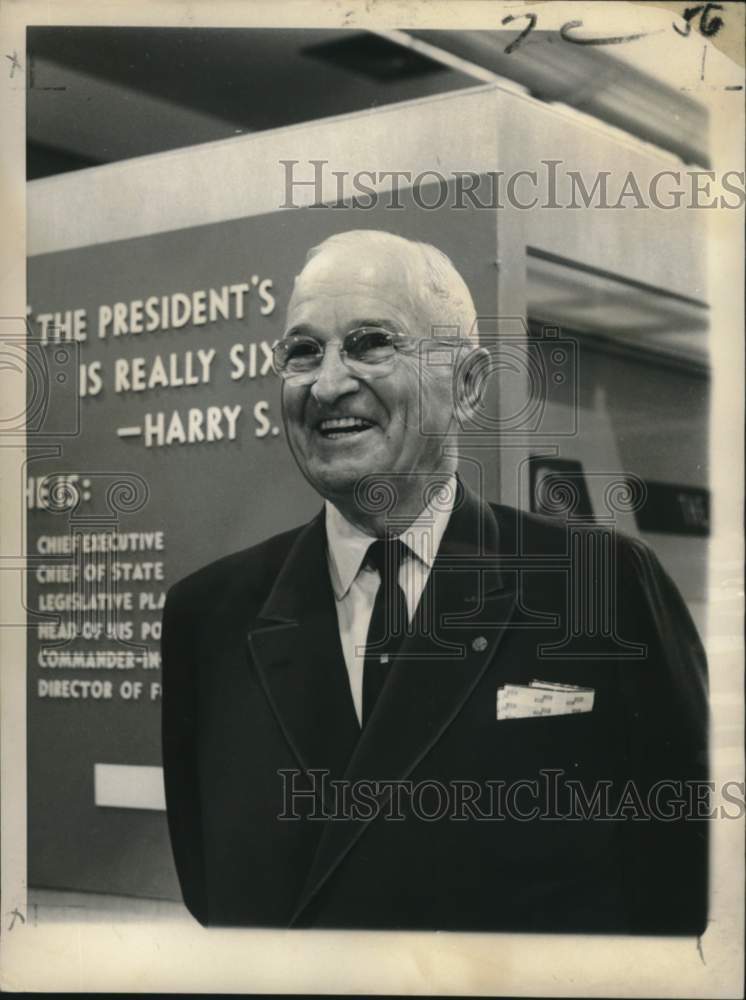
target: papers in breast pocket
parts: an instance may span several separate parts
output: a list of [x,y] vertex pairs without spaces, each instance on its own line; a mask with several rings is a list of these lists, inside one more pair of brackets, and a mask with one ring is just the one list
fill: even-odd
[[573,714],[592,711],[594,699],[594,689],[577,686],[537,680],[532,680],[528,686],[520,685],[505,685],[497,689],[497,720]]

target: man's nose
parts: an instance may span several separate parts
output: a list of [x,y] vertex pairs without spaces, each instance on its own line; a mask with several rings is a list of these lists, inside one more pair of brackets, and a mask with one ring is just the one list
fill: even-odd
[[357,391],[359,387],[358,381],[344,363],[336,346],[329,344],[326,349],[320,367],[318,377],[311,387],[311,394],[318,403],[328,405],[334,403],[339,397]]

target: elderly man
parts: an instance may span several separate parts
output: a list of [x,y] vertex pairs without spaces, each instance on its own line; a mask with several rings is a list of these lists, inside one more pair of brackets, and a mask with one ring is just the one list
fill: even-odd
[[[478,347],[475,309],[466,285],[440,250],[380,231],[354,231],[333,236],[310,252],[290,298],[285,335],[274,348],[287,438],[301,472],[326,503],[313,521],[204,568],[170,589],[163,622],[163,748],[169,827],[185,903],[199,922],[216,925],[700,934],[706,924],[707,842],[701,803],[707,752],[704,656],[685,605],[651,552],[640,543],[611,533],[605,555],[612,576],[610,629],[596,633],[595,646],[572,645],[579,623],[571,620],[565,523],[488,503],[468,491],[456,471],[458,424],[479,408],[483,349]],[[599,588],[603,573],[588,562],[584,584]]]

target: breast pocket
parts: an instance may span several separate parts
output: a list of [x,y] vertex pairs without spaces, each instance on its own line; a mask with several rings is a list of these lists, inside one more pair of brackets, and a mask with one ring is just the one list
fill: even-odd
[[611,721],[606,713],[595,708],[586,712],[493,720],[491,725],[493,743],[498,756],[511,762],[511,770],[561,769],[571,775],[579,771],[603,777],[604,770],[610,772],[619,748]]

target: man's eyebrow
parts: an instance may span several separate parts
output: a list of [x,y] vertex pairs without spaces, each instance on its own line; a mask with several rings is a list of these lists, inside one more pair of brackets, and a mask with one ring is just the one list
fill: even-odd
[[[355,319],[348,324],[347,333],[353,332],[362,328],[371,328],[383,329],[392,333],[399,333],[403,331],[401,325],[389,319],[371,318]],[[313,337],[317,337],[318,331],[313,325],[305,323],[298,323],[288,328],[283,335],[283,338],[293,335],[303,335]]]
[[284,338],[294,335],[299,335],[315,336],[315,332],[313,328],[307,324],[302,323],[296,324],[290,327],[284,332],[283,337]]
[[349,324],[348,333],[364,327],[372,327],[386,330],[393,333],[399,333],[401,329],[400,325],[389,319],[382,319],[358,319]]

